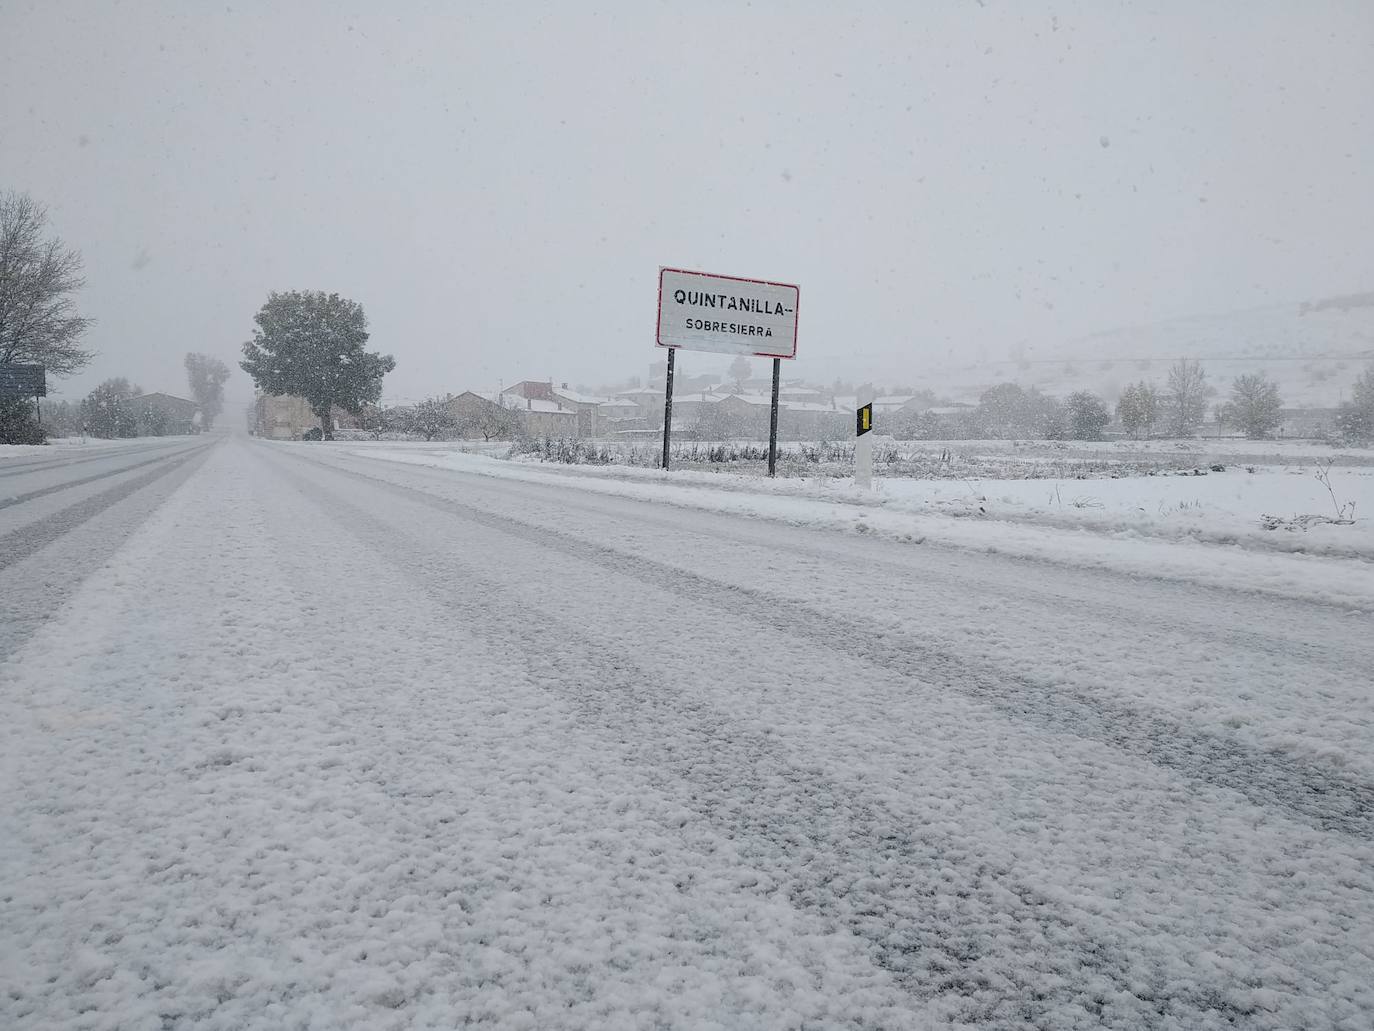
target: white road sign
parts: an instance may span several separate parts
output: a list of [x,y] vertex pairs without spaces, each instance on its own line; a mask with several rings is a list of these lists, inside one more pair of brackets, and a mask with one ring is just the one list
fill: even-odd
[[799,288],[795,285],[665,268],[660,270],[657,346],[751,356],[795,358]]

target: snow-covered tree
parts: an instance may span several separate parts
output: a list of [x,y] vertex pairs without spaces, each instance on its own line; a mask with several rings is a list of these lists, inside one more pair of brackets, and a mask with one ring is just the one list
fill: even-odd
[[201,411],[203,430],[210,430],[215,418],[223,411],[223,387],[230,374],[228,367],[220,360],[205,354],[188,353],[184,359],[190,390]]
[[84,368],[95,355],[80,346],[80,339],[93,321],[78,314],[71,295],[83,286],[81,255],[55,238],[45,239],[47,211],[25,193],[0,192],[0,363],[38,363],[53,375],[66,375]]
[[420,402],[407,410],[404,424],[407,431],[423,436],[425,440],[429,441],[455,428],[456,422],[448,405],[443,399],[431,398]]
[[1190,435],[1204,420],[1207,408],[1207,398],[1212,392],[1200,363],[1194,360],[1181,359],[1170,368],[1164,399],[1164,413],[1169,431],[1173,436],[1182,437]]
[[1089,391],[1079,391],[1069,395],[1065,403],[1069,424],[1070,435],[1077,440],[1101,440],[1103,432],[1111,420],[1111,416],[1102,398]]
[[369,337],[363,306],[349,299],[319,291],[273,292],[254,318],[257,325],[252,339],[243,345],[244,359],[240,364],[261,390],[274,395],[292,395],[304,398],[320,421],[324,439],[332,438],[332,407],[356,413],[364,403],[375,403],[380,397],[383,376],[396,366],[393,356],[363,350]]
[[79,402],[49,398],[44,398],[40,403],[42,429],[47,435],[55,437],[74,437],[80,435],[82,423]]
[[1002,383],[984,391],[979,400],[978,421],[987,435],[999,439],[1023,438],[1038,439],[1061,439],[1067,435],[1068,427],[1063,407],[1057,399],[1043,394],[1033,388],[1026,390],[1014,383]]
[[151,436],[162,436],[167,435],[170,429],[170,419],[166,411],[159,407],[147,403],[140,405],[136,400],[132,403],[135,423],[135,435],[140,437]]
[[1355,381],[1352,387],[1352,398],[1341,405],[1335,419],[1336,429],[1342,438],[1352,443],[1366,443],[1374,441],[1374,364],[1371,364]]
[[457,429],[462,435],[480,434],[485,441],[510,437],[517,434],[521,429],[521,421],[519,412],[493,402],[474,406],[466,410],[457,423]]
[[87,432],[94,436],[109,439],[137,436],[137,415],[131,402],[134,397],[143,393],[137,385],[131,385],[127,379],[120,377],[105,380],[91,391],[82,402],[81,409],[83,423]]
[[1281,423],[1281,400],[1277,384],[1270,381],[1264,373],[1239,375],[1233,380],[1230,399],[1218,412],[1220,422],[1239,428],[1251,439],[1259,439],[1269,436]]
[[49,427],[39,425],[33,399],[24,397],[0,396],[0,444],[40,444],[44,442],[44,430]]
[[1117,405],[1117,415],[1124,428],[1136,438],[1147,437],[1152,434],[1159,417],[1160,397],[1158,389],[1153,382],[1142,381],[1128,385],[1122,393]]

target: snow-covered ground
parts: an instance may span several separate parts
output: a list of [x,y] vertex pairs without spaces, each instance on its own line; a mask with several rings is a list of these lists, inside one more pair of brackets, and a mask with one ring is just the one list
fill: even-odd
[[[683,470],[670,472],[621,466],[580,466],[504,461],[451,446],[391,444],[347,445],[354,454],[389,460],[693,508],[877,536],[904,543],[937,544],[1152,576],[1166,575],[1190,582],[1310,598],[1374,612],[1374,467],[1334,466],[1327,472],[1336,501],[1315,475],[1316,467],[1229,468],[1223,473],[1081,480],[922,480],[878,477],[873,492],[855,490],[853,483],[820,477],[769,481],[758,476]],[[1337,504],[1354,504],[1352,525],[1315,524],[1307,530],[1263,530],[1260,517],[1314,513],[1334,518]]]
[[40,445],[0,445],[0,470],[14,463],[37,457],[55,458],[66,457],[85,451],[108,450],[121,450],[146,444],[150,440],[167,438],[139,438],[107,439],[95,437],[55,437]]
[[[72,487],[71,501],[37,521],[24,512],[68,495],[22,482],[0,514],[0,973],[0,1026],[20,1028],[342,1028],[563,1027],[1368,1028],[1374,1020],[1374,792],[1371,594],[1363,561],[1146,535],[1124,542],[1150,560],[1138,569],[1109,548],[1119,532],[907,511],[915,502],[798,482],[538,468],[430,447],[280,444],[236,440],[204,445]],[[949,524],[988,534],[925,547]],[[1186,567],[1212,553],[1239,556],[1200,575]]]

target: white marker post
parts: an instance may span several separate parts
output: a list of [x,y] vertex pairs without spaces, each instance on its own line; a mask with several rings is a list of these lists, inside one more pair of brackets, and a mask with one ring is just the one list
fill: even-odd
[[871,434],[873,422],[872,392],[866,392],[858,397],[859,406],[856,412],[855,479],[855,487],[869,491],[872,487],[872,455]]

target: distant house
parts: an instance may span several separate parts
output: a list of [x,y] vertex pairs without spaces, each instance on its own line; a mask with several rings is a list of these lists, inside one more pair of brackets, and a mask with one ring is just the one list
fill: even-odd
[[556,401],[530,398],[518,399],[503,395],[503,402],[519,415],[525,434],[532,437],[565,438],[578,436],[578,412],[562,406]]
[[815,404],[827,404],[830,399],[830,395],[822,389],[802,386],[788,386],[782,385],[779,394],[780,401],[790,404],[796,403]]
[[458,435],[463,438],[488,440],[510,438],[523,429],[523,422],[518,413],[508,406],[501,403],[501,395],[465,391],[448,399],[446,403],[448,410],[454,421]]
[[601,405],[600,411],[601,421],[599,432],[602,436],[612,437],[634,431],[647,430],[648,423],[642,414],[642,408],[631,399],[617,396],[609,399]]
[[524,399],[553,401],[554,384],[552,380],[542,381],[536,381],[524,380],[502,388],[500,393],[512,395]]
[[877,397],[873,400],[875,419],[880,415],[917,414],[927,405],[923,397],[911,395],[890,395]]
[[705,392],[679,393],[675,391],[673,399],[673,416],[675,429],[680,422],[690,426],[701,416],[702,411],[719,403],[726,395]]
[[199,431],[199,405],[194,401],[159,392],[153,392],[132,397],[128,405],[140,427],[140,433],[148,435],[165,435],[190,434]]
[[838,410],[832,403],[789,400],[786,404],[780,406],[779,421],[779,435],[782,439],[795,440],[838,440],[854,434],[855,414],[853,410]]
[[664,391],[651,388],[636,388],[636,389],[618,392],[617,399],[634,405],[636,409],[636,418],[642,420],[645,428],[651,430],[661,430],[663,425],[664,399]]
[[[306,399],[292,395],[274,395],[258,391],[255,401],[255,414],[253,432],[257,435],[268,439],[287,440],[298,440],[311,431],[320,429],[320,420],[314,413]],[[357,416],[335,405],[331,411],[331,423],[334,430],[356,428],[358,424]]]
[[699,432],[712,439],[766,439],[769,435],[772,404],[771,395],[740,393],[729,395],[716,401],[698,415],[697,423]]
[[522,427],[527,435],[537,437],[565,437],[594,436],[596,432],[598,399],[575,400],[583,397],[565,386],[556,387],[552,380],[540,381],[524,380],[500,390],[499,402],[509,409],[521,411]]
[[578,435],[585,438],[592,438],[602,435],[603,407],[613,399],[604,396],[588,395],[570,389],[565,383],[551,391],[554,400],[561,406],[575,411],[578,415]]
[[259,392],[256,397],[255,435],[269,439],[286,440],[299,439],[308,429],[319,427],[319,421],[304,398],[288,395],[273,395]]

